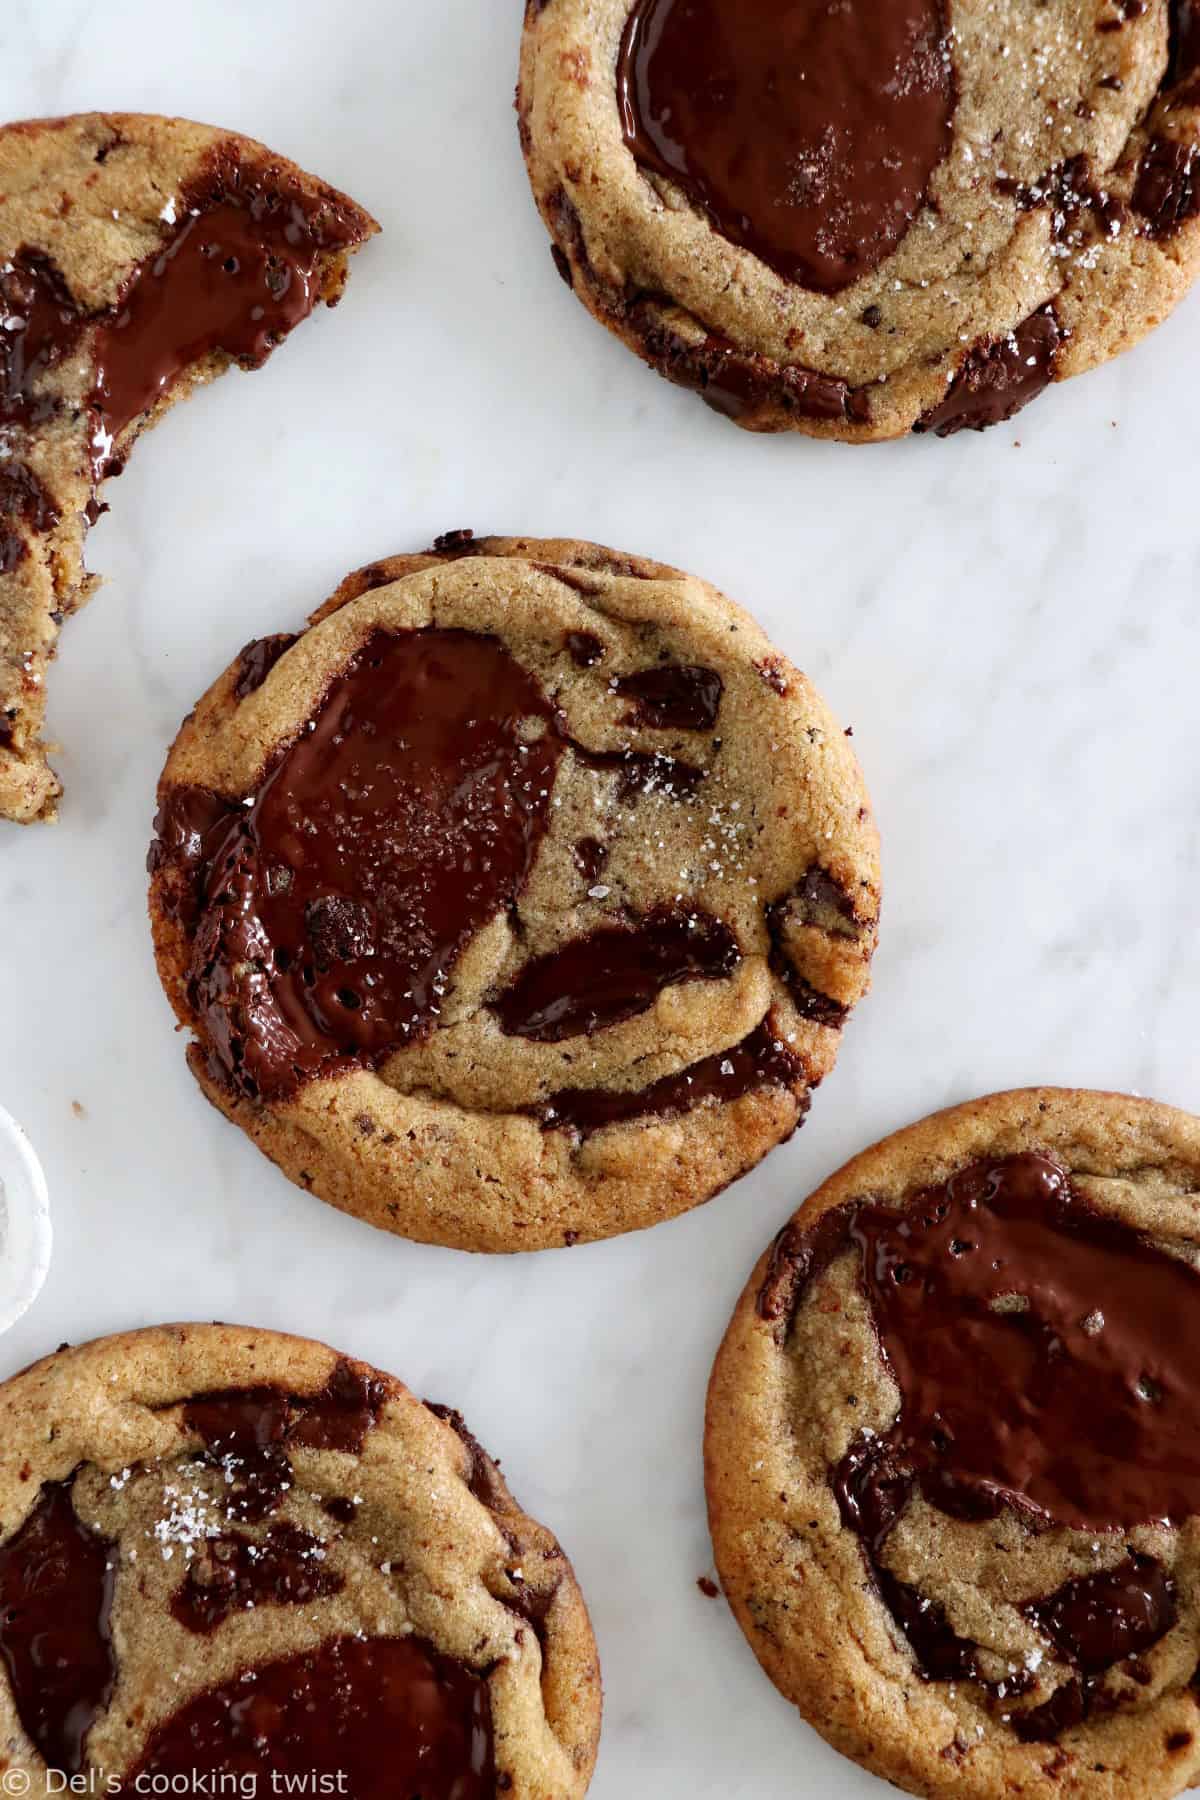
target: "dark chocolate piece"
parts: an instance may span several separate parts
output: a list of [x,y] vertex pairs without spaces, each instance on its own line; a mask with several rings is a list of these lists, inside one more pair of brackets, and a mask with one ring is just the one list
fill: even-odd
[[30,532],[43,533],[54,527],[60,520],[60,511],[39,479],[27,465],[15,460],[0,460],[0,531],[8,521],[20,521]]
[[289,1444],[355,1455],[360,1454],[386,1397],[384,1384],[340,1358],[324,1388],[311,1395],[292,1401],[300,1413],[287,1434]]
[[870,415],[869,387],[853,387],[842,378],[795,364],[778,364],[759,354],[738,351],[730,339],[711,333],[698,343],[688,342],[666,323],[655,323],[645,302],[616,308],[628,316],[641,335],[646,357],[668,380],[697,392],[711,409],[736,422],[775,405],[796,416],[834,422],[866,422]]
[[0,274],[0,401],[0,426],[36,427],[54,415],[58,402],[43,392],[34,393],[43,376],[76,350],[84,319],[52,260],[36,249],[23,247]]
[[237,675],[233,692],[240,701],[260,688],[275,665],[296,640],[296,634],[274,634],[247,643],[239,654]]
[[183,1627],[199,1635],[209,1635],[231,1614],[265,1605],[302,1605],[341,1591],[344,1577],[324,1565],[325,1549],[321,1539],[284,1520],[271,1525],[260,1541],[236,1532],[205,1539],[190,1564],[184,1581],[172,1599],[171,1614]]
[[1028,317],[1009,336],[974,346],[960,366],[942,402],[925,412],[912,429],[917,434],[933,431],[944,438],[963,429],[981,430],[1009,419],[1041,393],[1053,378],[1055,362],[1063,337],[1052,302]]
[[292,1470],[287,1450],[291,1445],[359,1454],[385,1400],[383,1385],[344,1360],[338,1360],[325,1387],[308,1396],[295,1396],[275,1387],[220,1391],[194,1397],[183,1405],[183,1425],[201,1438],[211,1459],[224,1465],[230,1481],[225,1494],[229,1518],[256,1523],[273,1513],[291,1484]]
[[[641,1118],[668,1118],[685,1114],[711,1100],[727,1104],[763,1087],[778,1086],[794,1090],[804,1073],[800,1060],[777,1035],[770,1017],[737,1045],[706,1058],[679,1073],[664,1077],[641,1090],[565,1089],[551,1096],[538,1111],[544,1130],[569,1130],[583,1137],[609,1126]],[[800,1099],[799,1125],[807,1110],[807,1095]]]
[[1024,1614],[1048,1637],[1061,1657],[1075,1664],[1087,1675],[1101,1672],[1152,1647],[1176,1624],[1177,1615],[1173,1582],[1158,1560],[1135,1552],[1115,1568],[1071,1579],[1050,1596],[1025,1604]]
[[[568,651],[577,666],[585,668],[592,667],[603,659],[605,651],[602,641],[592,633],[577,631],[567,633],[565,640]],[[550,571],[559,579],[563,579],[563,571],[557,567]]]
[[618,798],[627,802],[640,795],[661,794],[669,798],[685,801],[692,799],[705,777],[706,769],[657,752],[640,752],[629,749],[610,751],[592,751],[571,741],[570,747],[577,761],[598,773],[613,772],[618,776]]
[[526,964],[514,982],[494,1004],[503,1032],[542,1042],[553,1042],[607,1028],[648,1010],[665,987],[695,980],[715,980],[729,976],[742,960],[736,938],[728,926],[706,914],[680,907],[658,909],[629,924],[606,925]]
[[626,142],[641,166],[671,179],[703,210],[719,233],[758,256],[787,279],[823,293],[835,293],[878,266],[901,240],[924,203],[931,175],[949,152],[956,94],[943,7],[938,0],[906,0],[882,10],[855,0],[836,7],[810,0],[636,0],[624,33],[618,67],[618,92]]
[[490,1697],[486,1678],[415,1638],[363,1638],[343,1636],[305,1653],[255,1667],[196,1696],[152,1732],[139,1763],[123,1777],[126,1793],[153,1792],[155,1781],[224,1774],[241,1780],[269,1772],[299,1791],[304,1783],[335,1783],[315,1791],[352,1795],[354,1800],[492,1800],[497,1790]]
[[591,836],[578,840],[574,847],[573,856],[576,867],[590,887],[596,885],[608,859],[608,848],[598,839]]
[[278,1388],[262,1388],[220,1391],[194,1397],[183,1405],[183,1424],[202,1439],[210,1460],[223,1466],[227,1480],[223,1496],[227,1518],[238,1522],[258,1523],[273,1514],[291,1485],[292,1467],[284,1446],[291,1412],[288,1395]]
[[467,1479],[469,1488],[476,1499],[493,1512],[511,1511],[511,1503],[499,1475],[500,1465],[483,1447],[468,1426],[461,1412],[442,1404],[426,1401],[427,1409],[451,1428],[459,1439],[467,1453],[469,1464]]
[[72,1501],[72,1480],[45,1484],[36,1505],[19,1530],[0,1549],[0,1652],[21,1724],[48,1766],[71,1776],[83,1770],[88,1730],[112,1698],[117,1674],[110,1624],[116,1571],[112,1545],[78,1518]]
[[1195,0],[1171,0],[1170,15],[1170,55],[1168,79],[1171,85],[1186,82],[1200,71],[1200,7]]
[[1142,154],[1132,200],[1133,209],[1144,218],[1150,235],[1157,240],[1167,238],[1182,225],[1200,213],[1200,156],[1194,144],[1155,137]]
[[330,1518],[343,1525],[351,1524],[357,1516],[358,1504],[352,1498],[341,1496],[331,1496],[322,1501],[322,1509]]
[[660,730],[707,731],[717,723],[724,682],[716,671],[697,666],[664,664],[615,678],[611,685],[616,694],[633,702],[623,722],[637,727]]

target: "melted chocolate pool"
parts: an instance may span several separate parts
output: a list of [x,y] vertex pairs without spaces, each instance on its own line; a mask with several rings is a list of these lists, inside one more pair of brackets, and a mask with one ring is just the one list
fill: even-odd
[[192,995],[212,1049],[227,1076],[248,1093],[275,1096],[346,1058],[373,1062],[434,1028],[454,962],[477,933],[522,891],[546,827],[554,775],[563,748],[546,695],[496,639],[467,632],[433,630],[374,636],[330,688],[313,724],[280,759],[248,807],[230,810],[222,837],[208,822],[178,828],[177,840],[200,849],[208,864],[191,978]]
[[72,1500],[72,1481],[45,1484],[33,1510],[19,1530],[0,1549],[0,1651],[21,1724],[49,1767],[73,1776],[83,1768],[88,1730],[113,1695],[117,1672],[110,1625],[115,1573],[111,1545],[78,1518]]
[[[908,1638],[920,1671],[929,1679],[979,1678],[978,1647],[954,1633],[941,1607],[895,1577],[882,1561],[887,1538],[914,1494],[953,1518],[983,1521],[1010,1507],[1035,1523],[1113,1534],[1147,1522],[1177,1525],[1200,1511],[1200,1272],[1088,1205],[1054,1158],[1031,1152],[966,1167],[943,1186],[922,1191],[900,1210],[863,1201],[827,1213],[809,1230],[787,1229],[778,1242],[758,1302],[764,1319],[786,1319],[833,1260],[854,1252],[883,1356],[900,1392],[900,1414],[888,1433],[860,1435],[831,1477],[843,1523],[859,1537],[879,1593]],[[1172,1580],[1155,1558],[1130,1553],[1119,1566],[1068,1582],[1057,1593],[1028,1601],[1023,1609],[1077,1674],[1043,1706],[1014,1714],[1014,1730],[1029,1739],[1050,1738],[1088,1715],[1102,1671],[1156,1643],[1176,1622]]]
[[322,254],[355,241],[360,233],[331,207],[318,216],[314,202],[296,190],[276,186],[260,172],[228,165],[186,212],[177,230],[161,250],[137,266],[97,332],[92,407],[95,416],[94,471],[96,479],[117,472],[108,458],[114,438],[172,388],[186,367],[218,352],[247,366],[259,366],[282,339],[312,311],[319,297],[319,270]]
[[[477,1674],[416,1639],[340,1637],[314,1651],[258,1666],[195,1697],[152,1733],[140,1762],[124,1777],[123,1791],[151,1793],[154,1779],[200,1774],[274,1775],[310,1784],[307,1790],[347,1795],[352,1800],[494,1800],[497,1790],[490,1699],[485,1675]],[[340,1785],[314,1789],[313,1779],[338,1780]]]
[[669,178],[706,212],[718,233],[757,255],[784,277],[816,291],[835,293],[875,268],[900,242],[922,204],[931,175],[949,151],[955,88],[941,0],[841,0],[636,0],[621,45],[617,85],[626,142],[641,166]]

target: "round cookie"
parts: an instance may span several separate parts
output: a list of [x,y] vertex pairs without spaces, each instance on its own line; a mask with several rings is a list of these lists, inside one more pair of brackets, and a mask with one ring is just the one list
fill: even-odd
[[22,822],[53,817],[60,788],[40,737],[45,711],[44,682],[63,618],[86,602],[97,584],[83,566],[84,538],[101,511],[98,487],[121,471],[138,436],[197,385],[218,376],[232,361],[253,369],[322,301],[334,306],[344,290],[349,255],[379,227],[357,204],[250,138],[177,119],[118,113],[93,113],[0,127],[0,817]]
[[1038,1089],[993,1096],[935,1115],[885,1140],[838,1171],[796,1214],[755,1269],[715,1362],[707,1410],[706,1477],[716,1562],[735,1614],[767,1674],[836,1748],[915,1795],[969,1797],[1056,1791],[1108,1800],[1152,1800],[1180,1792],[1200,1773],[1200,1120],[1153,1102],[1111,1094]]
[[372,1223],[422,1241],[493,1252],[560,1246],[653,1224],[706,1200],[793,1132],[835,1058],[845,1017],[867,988],[879,908],[877,838],[854,753],[817,695],[742,611],[701,582],[666,567],[575,542],[485,539],[455,532],[428,554],[385,560],[349,578],[300,636],[251,644],[184,721],[160,783],[150,902],[159,973],[180,1020],[196,1036],[188,1060],[206,1095],[298,1184]]
[[1161,321],[1189,287],[1200,255],[1200,38],[1188,0],[909,0],[882,13],[864,0],[527,0],[517,108],[527,166],[560,273],[591,312],[657,370],[750,431],[792,430],[854,442],[981,427],[1006,419],[1046,387],[1119,354]]
[[27,1773],[24,1793],[101,1792],[179,1792],[191,1776],[353,1797],[357,1800],[574,1800],[587,1791],[599,1737],[601,1689],[589,1619],[570,1566],[552,1535],[524,1515],[457,1413],[419,1403],[398,1380],[307,1340],[231,1326],[148,1328],[60,1351],[0,1386],[0,1768]]

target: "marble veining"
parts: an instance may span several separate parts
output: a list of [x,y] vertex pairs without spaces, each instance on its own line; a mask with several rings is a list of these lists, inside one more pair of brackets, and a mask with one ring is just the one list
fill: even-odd
[[[695,1587],[710,1565],[699,1465],[704,1379],[729,1310],[757,1253],[799,1198],[852,1152],[929,1109],[1001,1086],[1041,1081],[1123,1088],[1199,1106],[1200,884],[1199,567],[1193,422],[1200,407],[1197,299],[1126,359],[1059,389],[991,435],[866,448],[747,438],[653,377],[591,323],[558,281],[525,185],[511,106],[521,6],[492,0],[293,0],[286,23],[233,0],[167,9],[145,0],[9,0],[0,19],[0,117],[111,106],[179,113],[251,132],[354,194],[383,221],[338,314],[318,317],[258,376],[229,378],[177,411],[136,454],[88,548],[106,589],[65,631],[50,704],[68,796],[57,828],[0,828],[0,1100],[25,1123],[48,1168],[58,1248],[44,1295],[0,1346],[0,1374],[67,1339],[162,1319],[218,1317],[305,1331],[394,1369],[422,1394],[460,1406],[530,1507],[562,1534],[590,1595],[604,1659],[609,1712],[593,1800],[716,1800],[776,1793],[844,1800],[885,1791],[819,1742],[762,1677],[727,1610]],[[157,773],[181,714],[248,637],[294,626],[353,565],[460,527],[592,537],[693,568],[749,607],[853,727],[884,835],[885,907],[876,980],[802,1134],[709,1208],[646,1236],[528,1260],[472,1260],[383,1238],[292,1190],[194,1089],[151,964],[142,872]]]

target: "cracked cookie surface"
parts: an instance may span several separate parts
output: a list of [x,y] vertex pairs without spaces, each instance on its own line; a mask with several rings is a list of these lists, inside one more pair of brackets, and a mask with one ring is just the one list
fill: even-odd
[[588,1787],[600,1726],[600,1678],[588,1616],[569,1564],[552,1535],[521,1512],[494,1464],[453,1411],[420,1403],[398,1380],[310,1341],[236,1326],[158,1327],[63,1349],[0,1386],[0,1766],[27,1773],[29,1794],[63,1792],[64,1777],[110,1793],[166,1791],[194,1776],[335,1783],[318,1791],[431,1800],[577,1800]]
[[1049,1792],[1133,1800],[1177,1794],[1200,1774],[1200,1210],[1200,1119],[1139,1098],[1040,1088],[994,1096],[933,1116],[869,1149],[826,1182],[783,1229],[750,1278],[715,1364],[707,1407],[706,1476],[716,1563],[736,1617],[771,1680],[838,1749],[913,1794],[985,1799],[1002,1792]]
[[346,283],[348,255],[378,228],[358,205],[249,138],[176,119],[112,113],[25,122],[0,128],[0,817],[22,822],[53,817],[60,788],[42,741],[45,679],[63,618],[87,601],[96,584],[83,565],[85,531],[101,512],[100,485],[121,470],[138,435],[193,388],[236,363],[254,369],[319,302],[335,305]]
[[865,0],[834,8],[804,0],[528,0],[518,95],[521,136],[535,198],[551,235],[557,268],[587,309],[657,370],[749,430],[792,430],[860,443],[925,430],[944,435],[1005,420],[1051,383],[1082,372],[1128,348],[1165,317],[1193,281],[1200,252],[1200,37],[1190,0],[908,0],[889,11],[886,31]]
[[374,1224],[422,1240],[487,1251],[555,1247],[649,1225],[706,1200],[793,1132],[836,1055],[844,1020],[867,986],[880,904],[876,837],[855,756],[818,696],[745,614],[705,584],[669,568],[573,541],[484,539],[460,532],[426,555],[393,558],[352,575],[302,634],[249,645],[184,723],[160,783],[150,902],[160,977],[193,1042],[188,1060],[206,1095],[300,1185]]

